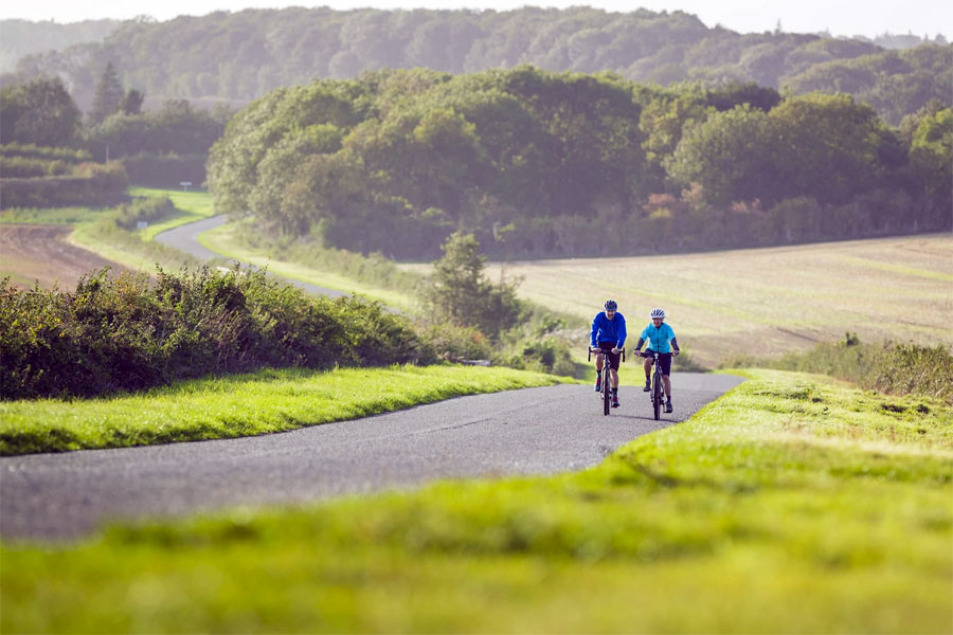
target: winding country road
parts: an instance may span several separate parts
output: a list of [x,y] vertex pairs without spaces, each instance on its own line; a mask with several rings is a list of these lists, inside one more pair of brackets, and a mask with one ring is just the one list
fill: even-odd
[[[180,226],[156,235],[156,241],[178,249],[189,254],[202,261],[227,258],[208,249],[198,241],[198,236],[202,233],[221,226],[227,222],[227,215],[221,215]],[[283,281],[303,289],[309,293],[334,297],[348,295],[341,291],[327,288],[287,278],[281,277]],[[243,262],[243,266],[252,267],[254,266]]]
[[240,439],[175,444],[137,448],[0,458],[0,534],[3,538],[70,539],[89,534],[106,521],[164,517],[232,507],[299,503],[343,495],[415,487],[433,480],[567,472],[596,465],[617,448],[636,437],[689,418],[696,410],[744,380],[734,376],[679,373],[673,375],[676,412],[657,422],[652,417],[650,403],[639,387],[623,386],[620,390],[621,407],[605,418],[600,403],[588,385],[562,385],[459,398],[379,416],[312,427],[291,432]]

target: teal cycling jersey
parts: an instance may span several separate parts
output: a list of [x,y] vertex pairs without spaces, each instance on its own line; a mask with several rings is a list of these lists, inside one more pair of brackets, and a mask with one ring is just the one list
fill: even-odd
[[663,323],[660,327],[656,328],[654,324],[650,324],[641,332],[641,338],[649,343],[647,349],[660,353],[671,353],[671,349],[670,342],[676,337],[673,329],[667,323]]

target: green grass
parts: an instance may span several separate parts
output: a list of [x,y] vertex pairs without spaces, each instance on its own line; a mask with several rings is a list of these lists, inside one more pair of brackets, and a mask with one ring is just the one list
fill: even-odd
[[414,493],[347,499],[309,507],[262,511],[239,509],[178,523],[115,527],[83,543],[60,547],[5,544],[2,549],[0,631],[9,632],[758,632],[949,633],[953,622],[953,410],[925,399],[887,398],[815,375],[750,370],[750,380],[684,423],[637,439],[592,470],[562,476],[437,484]]
[[295,369],[264,370],[251,374],[197,380],[136,394],[86,400],[47,400],[0,402],[0,455],[120,447],[205,439],[231,438],[283,431],[316,424],[368,416],[458,396],[558,383],[555,377],[500,368],[449,366],[342,369],[324,372]]

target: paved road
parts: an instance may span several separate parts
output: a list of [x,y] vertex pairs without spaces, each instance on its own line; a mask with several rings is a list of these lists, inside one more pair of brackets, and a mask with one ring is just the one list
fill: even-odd
[[680,373],[673,375],[677,411],[656,423],[647,398],[637,386],[620,388],[621,407],[605,418],[596,395],[585,385],[564,385],[460,398],[385,415],[259,437],[136,448],[1,458],[0,463],[0,534],[4,538],[68,539],[92,532],[105,520],[179,515],[198,511],[238,506],[305,502],[343,495],[415,487],[432,480],[531,474],[548,474],[583,469],[600,463],[609,453],[634,438],[684,420],[707,403],[743,380],[732,376]]
[[[208,249],[198,241],[198,235],[204,232],[224,225],[227,221],[227,216],[221,215],[180,226],[156,235],[156,240],[161,243],[181,250],[203,261],[209,261],[216,258],[222,259],[225,257]],[[312,284],[281,277],[285,281],[303,289],[309,293],[334,297],[348,295],[342,291],[317,286]],[[253,267],[253,266],[243,262],[244,266]]]

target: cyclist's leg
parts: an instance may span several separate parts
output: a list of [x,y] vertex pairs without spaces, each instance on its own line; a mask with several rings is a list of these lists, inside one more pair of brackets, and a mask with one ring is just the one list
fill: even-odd
[[615,391],[617,391],[619,383],[619,378],[618,373],[620,361],[620,354],[615,354],[610,351],[606,351],[607,361],[610,365],[611,388]]
[[644,392],[649,392],[651,383],[652,363],[653,357],[646,357],[644,362],[645,382]]
[[661,369],[663,381],[663,385],[666,397],[670,400],[671,398],[671,382],[670,378],[672,357],[671,354],[660,354],[658,362],[661,364]]

